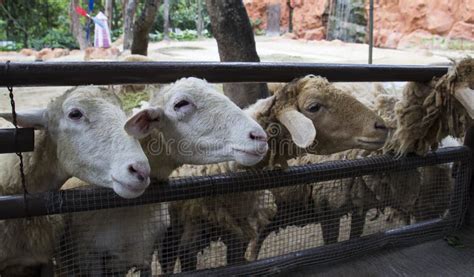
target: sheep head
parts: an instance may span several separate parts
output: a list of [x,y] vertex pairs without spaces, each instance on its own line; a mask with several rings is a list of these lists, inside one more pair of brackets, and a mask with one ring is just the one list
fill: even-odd
[[388,132],[382,119],[352,96],[334,87],[324,78],[310,75],[295,80],[277,89],[272,97],[257,102],[250,110],[262,110],[257,107],[273,101],[271,107],[257,115],[258,121],[265,127],[270,139],[271,159],[278,163],[304,153],[323,154],[329,154],[353,148],[372,150],[381,148],[385,142]]
[[[153,134],[145,144],[153,168],[163,165],[164,158],[176,166],[183,164],[204,164],[235,160],[240,164],[248,166],[258,163],[265,155],[268,149],[267,136],[262,127],[224,95],[218,92],[216,88],[204,80],[195,78],[182,78],[176,82],[154,93],[150,101],[151,106],[163,110],[160,121],[154,128]],[[139,115],[135,115],[137,122],[141,122]]]
[[[47,108],[22,112],[18,112],[18,124],[22,126],[29,126],[41,130],[49,143],[37,148],[35,154],[41,156],[39,163],[48,163],[43,166],[54,168],[54,176],[48,176],[48,189],[56,189],[70,177],[77,177],[91,184],[111,188],[119,195],[125,198],[132,198],[141,195],[149,184],[150,167],[147,159],[137,139],[127,134],[125,127],[127,118],[121,107],[120,101],[116,96],[105,89],[89,86],[72,88],[49,104]],[[0,114],[0,115],[11,121],[11,116]]]

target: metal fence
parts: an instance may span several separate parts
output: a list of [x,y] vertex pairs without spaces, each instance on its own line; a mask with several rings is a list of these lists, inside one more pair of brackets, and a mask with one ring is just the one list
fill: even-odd
[[[123,275],[134,270],[145,276],[167,273],[202,275],[244,275],[273,274],[306,264],[327,264],[391,246],[404,246],[442,237],[461,226],[468,204],[473,164],[472,145],[463,147],[441,149],[424,157],[412,156],[397,159],[387,154],[354,160],[343,160],[292,167],[285,171],[238,172],[222,175],[181,178],[152,184],[142,197],[129,200],[120,198],[108,189],[79,189],[23,195],[0,196],[0,219],[12,220],[25,217],[43,218],[64,229],[55,256],[57,276]],[[190,76],[201,77],[213,82],[253,82],[286,81],[308,74],[322,75],[334,81],[426,81],[446,73],[447,67],[301,64],[249,63],[12,63],[0,71],[0,85],[61,85],[171,82],[180,77]],[[181,211],[193,211],[193,207],[200,207],[196,221],[179,220]],[[111,215],[121,214],[119,223]],[[285,193],[289,193],[294,197],[281,197]],[[156,237],[164,237],[164,241],[155,241]],[[213,215],[210,210],[219,211]]]

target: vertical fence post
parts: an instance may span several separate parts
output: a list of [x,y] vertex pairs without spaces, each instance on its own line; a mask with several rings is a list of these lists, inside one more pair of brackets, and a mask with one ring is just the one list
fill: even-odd
[[374,18],[374,0],[370,0],[369,15],[369,50],[368,63],[371,64],[372,64],[373,49],[373,36]]
[[[467,197],[469,198],[467,208],[467,210],[465,215],[464,222],[466,226],[471,226],[473,221],[474,221],[474,200],[473,202],[474,194],[474,172],[473,170],[471,177],[471,181],[469,189],[469,194]],[[467,146],[474,154],[474,126],[471,126],[467,131],[466,135],[465,136],[464,145]]]

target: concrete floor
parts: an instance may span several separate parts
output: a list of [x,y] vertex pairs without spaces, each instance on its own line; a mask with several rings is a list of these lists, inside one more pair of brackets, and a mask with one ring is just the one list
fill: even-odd
[[332,277],[361,276],[361,277],[392,276],[474,276],[474,227],[471,223],[470,227],[465,227],[454,234],[458,236],[463,246],[462,248],[458,248],[451,246],[444,240],[436,240],[409,247],[386,249],[373,254],[364,256],[360,258],[325,266],[308,266],[282,273],[281,276],[304,277],[317,276]]

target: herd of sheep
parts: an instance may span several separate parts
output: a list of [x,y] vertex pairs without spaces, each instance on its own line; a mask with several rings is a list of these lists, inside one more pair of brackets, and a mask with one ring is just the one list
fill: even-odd
[[[422,155],[440,146],[459,143],[473,118],[459,94],[472,91],[474,84],[474,60],[467,58],[455,64],[446,75],[426,83],[406,83],[403,93],[388,93],[379,83],[369,88],[347,84],[332,84],[322,77],[311,75],[296,79],[287,84],[273,84],[269,86],[272,95],[242,110],[206,81],[195,78],[183,78],[170,85],[152,91],[148,107],[127,116],[121,107],[120,99],[109,89],[92,86],[74,87],[54,100],[44,109],[18,112],[18,125],[36,128],[34,152],[23,154],[28,193],[65,189],[92,189],[95,185],[109,188],[122,198],[135,198],[143,194],[153,178],[164,180],[173,177],[210,175],[249,170],[285,169],[289,166],[365,157],[389,152],[399,156],[412,152]],[[337,243],[341,218],[350,215],[350,239],[362,236],[369,210],[376,209],[377,215],[388,207],[408,225],[412,221],[445,216],[447,209],[456,167],[448,163],[404,172],[384,173],[260,191],[245,192],[149,205],[22,219],[0,220],[0,276],[39,276],[55,264],[59,276],[102,276],[108,274],[124,275],[132,268],[147,274],[156,273],[153,269],[158,262],[163,273],[173,273],[178,263],[181,271],[196,270],[200,253],[217,241],[225,245],[224,265],[240,264],[260,258],[264,240],[290,226],[302,228],[311,224],[320,224],[324,244]],[[12,154],[0,155],[1,195],[22,194],[18,157]],[[0,116],[11,121],[11,115],[6,113]]]

